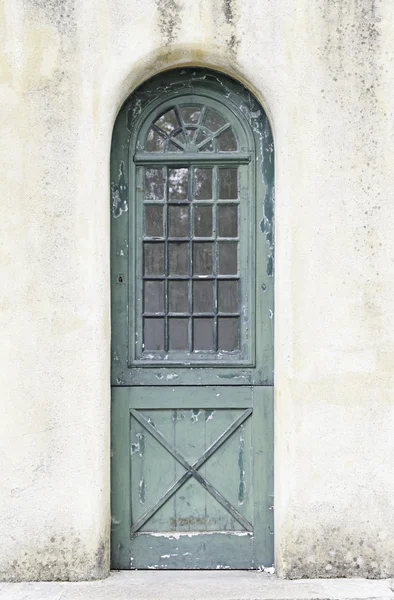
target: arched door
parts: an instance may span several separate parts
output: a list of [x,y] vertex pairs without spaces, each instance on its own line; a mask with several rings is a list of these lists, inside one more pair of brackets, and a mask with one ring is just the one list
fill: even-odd
[[136,568],[255,568],[273,563],[273,283],[272,275],[273,227],[273,142],[267,117],[253,96],[237,82],[213,72],[185,69],[164,73],[140,87],[124,105],[115,124],[111,157],[112,241],[112,567],[121,569]]

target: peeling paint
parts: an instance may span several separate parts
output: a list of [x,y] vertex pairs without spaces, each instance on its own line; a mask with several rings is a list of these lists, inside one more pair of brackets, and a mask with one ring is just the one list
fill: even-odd
[[275,568],[273,564],[271,567],[266,567],[263,565],[261,565],[258,569],[258,571],[264,572],[271,575],[275,574]]
[[136,452],[141,458],[144,456],[145,448],[145,436],[143,432],[138,432],[136,435],[138,441],[134,443],[131,443],[131,455],[135,454]]
[[145,504],[146,494],[146,487],[144,478],[143,477],[140,481],[139,486],[139,500],[141,504]]
[[166,375],[166,379],[169,380],[177,379],[179,378],[179,374],[173,373],[171,373]]
[[202,411],[199,409],[193,409],[191,412],[191,421],[194,422],[198,422],[199,417]]
[[205,422],[209,421],[213,419],[216,412],[216,410],[212,409],[205,409]]
[[234,380],[243,379],[247,379],[247,376],[248,375],[237,372],[232,372],[234,373],[229,373],[221,374],[217,377],[220,379],[227,379]]
[[169,539],[173,539],[178,540],[184,537],[189,537],[217,535],[222,535],[240,537],[253,537],[253,532],[245,531],[198,531],[196,532],[139,532],[135,535],[149,535],[155,537],[163,537]]
[[111,210],[114,218],[118,218],[124,213],[128,211],[128,197],[126,181],[124,164],[122,160],[119,168],[118,183],[111,183],[111,191],[112,205]]
[[243,430],[244,428],[242,424],[240,427],[241,432],[240,435],[239,453],[238,457],[239,477],[238,505],[243,505],[245,497],[246,492],[245,471],[244,464],[245,444],[245,440],[243,436]]

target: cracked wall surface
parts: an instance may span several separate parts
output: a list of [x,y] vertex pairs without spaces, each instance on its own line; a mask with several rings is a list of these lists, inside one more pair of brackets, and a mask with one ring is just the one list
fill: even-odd
[[212,67],[240,80],[258,97],[271,119],[275,137],[276,165],[276,287],[275,332],[276,444],[275,472],[276,566],[283,577],[394,576],[394,398],[393,208],[393,34],[394,4],[389,0],[284,0],[280,2],[240,0],[4,0],[0,5],[1,54],[0,121],[1,214],[0,225],[1,320],[0,487],[0,579],[91,579],[106,575],[109,567],[109,157],[112,129],[117,111],[135,87],[158,72],[181,65]]

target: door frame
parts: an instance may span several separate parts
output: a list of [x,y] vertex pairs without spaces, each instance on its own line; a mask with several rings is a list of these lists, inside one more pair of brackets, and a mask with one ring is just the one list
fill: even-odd
[[[147,105],[150,113],[154,103],[161,105],[160,89],[157,93],[158,81],[162,79],[171,82],[173,95],[179,95],[187,90],[186,78],[195,77],[193,84],[197,87],[206,84],[218,87],[209,91],[209,97],[219,96],[224,93],[222,87],[225,80],[228,95],[232,98],[237,97],[243,101],[242,111],[251,128],[255,142],[259,147],[253,184],[257,186],[254,195],[256,199],[256,219],[265,241],[265,256],[266,264],[264,280],[256,282],[256,287],[261,288],[262,293],[256,292],[256,306],[254,316],[256,339],[260,342],[264,339],[264,344],[259,352],[263,367],[257,370],[256,365],[245,366],[235,381],[225,375],[219,385],[261,385],[273,389],[273,309],[274,291],[273,280],[274,218],[274,148],[271,128],[267,115],[255,97],[237,81],[226,76],[207,69],[175,69],[154,77],[137,89],[125,102],[119,113],[114,126],[111,150],[111,262],[112,304],[111,317],[116,313],[117,319],[112,318],[112,341],[119,339],[118,335],[124,335],[125,331],[129,331],[127,314],[122,315],[128,327],[122,329],[119,319],[119,311],[117,305],[117,286],[128,285],[128,253],[116,244],[112,229],[115,219],[117,228],[124,227],[124,242],[126,247],[130,238],[128,230],[130,185],[134,166],[132,148],[141,123],[145,118]],[[120,364],[120,356],[115,343],[112,347],[112,386],[130,386],[135,385],[129,378],[130,371],[129,364]],[[173,380],[164,378],[163,384],[174,385]],[[177,384],[188,385],[187,377]],[[158,375],[170,374],[168,370],[161,370]],[[211,383],[204,378],[204,385]],[[260,184],[261,194],[257,200]],[[150,384],[142,381],[141,386]],[[264,127],[260,126],[264,117]],[[129,295],[129,304],[133,301]],[[272,415],[272,433],[274,424]]]

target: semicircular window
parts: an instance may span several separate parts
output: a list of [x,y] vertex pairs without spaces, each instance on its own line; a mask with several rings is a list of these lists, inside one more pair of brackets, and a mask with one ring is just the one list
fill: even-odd
[[200,104],[188,104],[175,106],[159,116],[151,126],[148,132],[145,142],[145,152],[185,152],[189,153],[202,152],[233,152],[238,151],[239,147],[238,141],[231,125],[223,115],[213,108]]

